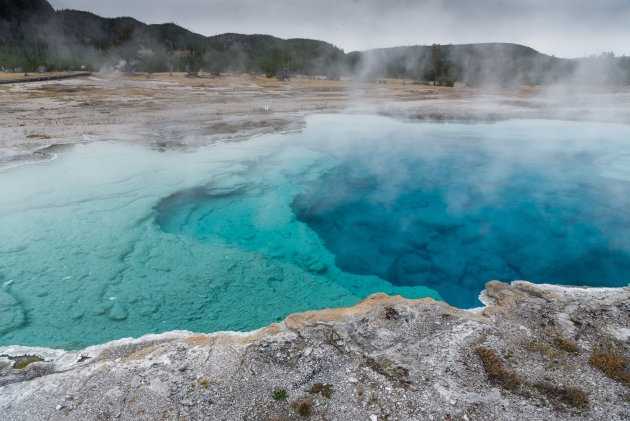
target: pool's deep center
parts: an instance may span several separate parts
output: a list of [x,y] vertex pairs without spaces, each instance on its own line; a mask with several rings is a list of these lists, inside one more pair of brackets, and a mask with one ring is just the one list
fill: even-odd
[[[477,297],[486,282],[496,279],[504,281],[520,280],[594,286],[626,285],[630,277],[630,246],[628,242],[630,183],[602,177],[595,162],[601,154],[591,145],[578,145],[551,138],[544,145],[528,138],[506,139],[493,136],[486,138],[465,131],[441,137],[400,133],[400,137],[390,136],[381,142],[341,139],[342,145],[309,145],[325,154],[335,163],[316,177],[303,180],[291,205],[294,215],[316,233],[335,258],[335,265],[348,273],[377,276],[397,286],[425,286],[434,289],[450,304],[462,307],[478,306]],[[185,233],[207,241],[218,236],[231,243],[261,252],[283,248],[286,242],[302,240],[259,229],[251,222],[265,202],[251,193],[239,192],[235,196],[195,195],[175,206],[172,198],[162,202],[158,219],[165,231]],[[318,256],[312,256],[310,270],[322,272],[327,269]],[[295,260],[305,260],[309,257],[293,253]]]

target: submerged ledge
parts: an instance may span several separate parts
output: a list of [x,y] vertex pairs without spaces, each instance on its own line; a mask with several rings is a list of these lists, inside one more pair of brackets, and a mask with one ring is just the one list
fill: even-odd
[[293,419],[310,415],[332,419],[507,419],[624,419],[628,414],[627,388],[630,383],[628,340],[630,336],[630,288],[588,288],[533,284],[518,280],[509,285],[494,280],[487,284],[481,299],[487,306],[472,310],[461,310],[429,298],[412,300],[377,292],[352,307],[311,311],[289,315],[285,320],[251,332],[218,332],[207,334],[179,331],[118,340],[76,351],[10,346],[0,348],[0,410],[6,419],[155,419]]

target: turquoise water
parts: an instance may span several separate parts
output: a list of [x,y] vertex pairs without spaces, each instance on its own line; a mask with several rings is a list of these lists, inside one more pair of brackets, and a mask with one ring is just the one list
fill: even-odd
[[547,121],[514,121],[486,124],[407,123],[376,116],[321,115],[309,118],[303,132],[260,137],[245,142],[220,144],[190,152],[163,151],[107,142],[76,146],[48,163],[11,168],[0,173],[0,345],[16,344],[74,349],[119,338],[178,329],[198,331],[247,330],[261,327],[297,311],[351,305],[377,290],[413,298],[430,296],[463,306],[477,305],[476,297],[487,280],[525,278],[533,281],[616,286],[629,283],[628,189],[630,176],[630,127],[622,125]]

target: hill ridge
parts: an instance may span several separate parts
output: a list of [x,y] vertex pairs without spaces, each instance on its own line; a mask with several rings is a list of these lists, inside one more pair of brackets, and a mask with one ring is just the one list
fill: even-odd
[[504,86],[550,84],[556,82],[625,85],[630,84],[630,58],[616,58],[610,54],[584,59],[563,59],[541,53],[530,47],[513,43],[490,43],[398,46],[346,53],[334,45],[320,40],[305,38],[282,39],[269,34],[242,34],[231,32],[209,36],[198,34],[174,23],[147,24],[128,16],[105,18],[90,12],[71,9],[54,10],[46,0],[0,0],[0,68],[16,71],[57,70],[113,70],[149,72],[183,71],[216,74],[227,72],[260,74],[285,79],[292,74],[319,75],[335,80],[343,76],[370,82],[380,78],[403,78],[451,86],[457,81],[470,85],[497,84]]

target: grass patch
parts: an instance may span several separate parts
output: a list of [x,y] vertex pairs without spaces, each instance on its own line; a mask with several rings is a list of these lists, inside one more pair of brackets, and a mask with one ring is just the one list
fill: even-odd
[[613,379],[620,381],[630,386],[630,373],[626,370],[628,366],[629,362],[628,358],[624,357],[614,350],[609,350],[605,351],[601,350],[593,350],[589,358],[589,363],[601,369],[605,374]]
[[557,338],[555,339],[554,340],[554,345],[558,348],[566,352],[571,353],[578,353],[579,349],[574,343],[570,341],[566,338]]
[[557,349],[553,348],[546,343],[542,341],[536,340],[525,339],[520,342],[521,347],[526,350],[532,352],[538,352],[543,354],[548,360],[552,360],[561,356]]
[[588,394],[578,389],[569,386],[557,387],[547,383],[535,383],[533,386],[547,397],[552,402],[557,405],[564,404],[576,408],[583,408],[587,406],[589,402]]
[[300,416],[305,416],[307,417],[313,414],[313,408],[312,408],[315,398],[313,397],[306,397],[296,401],[292,403],[291,407],[292,406]]
[[287,399],[288,395],[285,389],[277,389],[273,391],[272,397],[273,399],[279,401]]
[[309,393],[314,394],[320,393],[323,396],[329,399],[331,398],[333,392],[333,388],[331,384],[330,384],[317,383],[313,385],[309,391]]
[[499,385],[508,390],[515,391],[520,385],[520,380],[515,372],[505,369],[499,357],[491,349],[483,347],[479,347],[475,348],[475,354],[479,356],[482,362],[485,371],[490,381]]

